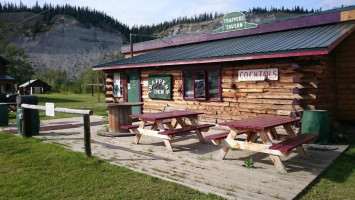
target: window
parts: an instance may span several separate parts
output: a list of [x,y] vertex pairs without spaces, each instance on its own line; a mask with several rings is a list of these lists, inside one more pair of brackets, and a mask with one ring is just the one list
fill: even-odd
[[184,99],[193,100],[202,100],[219,101],[221,98],[220,71],[218,70],[198,70],[194,71],[184,71],[184,75],[183,79],[184,85]]

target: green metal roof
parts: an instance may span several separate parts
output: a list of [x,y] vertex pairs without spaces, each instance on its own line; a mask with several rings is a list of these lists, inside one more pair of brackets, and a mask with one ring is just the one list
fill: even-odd
[[132,58],[128,58],[115,61],[94,66],[94,68],[102,69],[135,67],[148,66],[154,66],[160,63],[162,65],[183,64],[189,61],[194,61],[209,60],[227,58],[243,57],[259,55],[265,55],[303,52],[312,51],[321,51],[327,53],[332,50],[331,47],[346,35],[351,33],[354,29],[355,25],[354,23],[346,23],[342,24],[337,24],[307,28],[292,30],[256,35],[240,37],[230,39],[199,43],[167,48],[136,56]]
[[3,81],[14,81],[15,79],[7,75],[0,74],[0,80]]

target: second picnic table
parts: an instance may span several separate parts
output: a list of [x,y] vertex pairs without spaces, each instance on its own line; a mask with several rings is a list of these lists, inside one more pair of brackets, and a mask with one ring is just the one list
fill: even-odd
[[[278,171],[285,173],[286,170],[279,156],[288,156],[293,148],[296,148],[298,153],[302,156],[306,158],[308,157],[301,144],[312,142],[319,135],[315,134],[311,135],[308,134],[296,135],[291,126],[292,124],[301,120],[300,118],[276,117],[257,117],[248,119],[232,121],[218,124],[222,126],[228,126],[230,130],[229,132],[206,136],[205,139],[212,140],[213,143],[222,147],[218,155],[218,159],[224,159],[230,148],[236,148],[259,152],[268,153]],[[278,134],[275,127],[283,126],[288,135]],[[241,134],[248,134],[244,141],[236,137]],[[263,143],[256,143],[259,136]],[[276,141],[283,141],[278,143],[273,143]]]
[[[177,110],[175,111],[163,112],[153,113],[149,113],[134,115],[130,115],[131,118],[137,118],[141,120],[140,124],[138,125],[120,126],[123,128],[130,130],[130,132],[136,134],[135,143],[138,144],[140,139],[142,135],[146,135],[161,138],[164,142],[168,151],[173,151],[173,149],[170,142],[176,135],[192,131],[196,134],[201,144],[205,142],[201,133],[202,132],[208,131],[209,127],[215,126],[212,124],[199,124],[197,120],[199,114],[203,114],[202,112],[182,111]],[[185,123],[185,118],[189,119],[190,123],[189,125]]]

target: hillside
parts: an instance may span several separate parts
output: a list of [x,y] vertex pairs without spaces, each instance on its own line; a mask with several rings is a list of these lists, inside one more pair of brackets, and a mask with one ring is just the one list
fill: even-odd
[[[30,56],[30,61],[34,69],[38,74],[49,69],[59,69],[67,71],[68,76],[73,79],[79,76],[85,67],[90,67],[101,62],[109,61],[116,58],[119,51],[122,45],[122,36],[109,31],[105,31],[99,28],[92,26],[90,28],[79,23],[75,18],[64,15],[56,15],[51,20],[50,25],[46,25],[43,21],[43,16],[40,15],[22,24],[17,23],[34,15],[33,13],[0,13],[0,22],[6,24],[6,28],[1,29],[3,36],[0,40],[0,44],[6,44],[12,41],[18,46],[22,46]],[[37,33],[33,34],[33,27],[40,22],[40,29]]]
[[[85,68],[101,63],[117,59],[118,52],[121,48],[123,41],[127,41],[130,32],[137,35],[133,38],[135,43],[153,38],[150,37],[139,37],[142,35],[151,35],[163,37],[172,37],[181,35],[205,32],[210,32],[220,27],[223,14],[215,13],[205,13],[191,17],[181,17],[160,23],[156,25],[144,25],[130,28],[126,25],[108,16],[104,13],[96,11],[86,7],[79,8],[68,5],[58,6],[54,6],[46,4],[42,7],[36,5],[31,8],[22,5],[18,7],[12,4],[0,5],[0,50],[12,41],[18,46],[23,47],[29,55],[31,64],[38,75],[50,69],[59,69],[67,72],[69,78],[72,80],[78,77]],[[309,12],[296,7],[292,10],[276,9],[267,10],[260,8],[255,8],[245,13],[248,22],[261,23],[266,20],[272,20],[277,18],[288,17]]]

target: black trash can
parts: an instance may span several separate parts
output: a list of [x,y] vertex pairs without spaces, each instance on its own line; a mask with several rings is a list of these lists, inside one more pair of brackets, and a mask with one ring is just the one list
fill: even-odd
[[[30,137],[39,134],[40,124],[40,122],[39,111],[34,109],[29,109],[31,122],[29,123],[31,124],[30,126],[31,128],[29,133],[27,134],[26,135]],[[37,105],[38,103],[38,101],[37,96],[29,95],[20,95],[22,96],[17,96],[16,99],[17,104],[19,107],[24,103],[28,104]],[[17,108],[16,119],[16,120],[18,131],[19,134],[22,135],[22,116],[20,116],[22,112],[21,113],[22,109],[20,107],[18,110]]]
[[8,126],[8,119],[9,121],[8,114],[8,106],[4,103],[5,104],[0,103],[0,127]]

